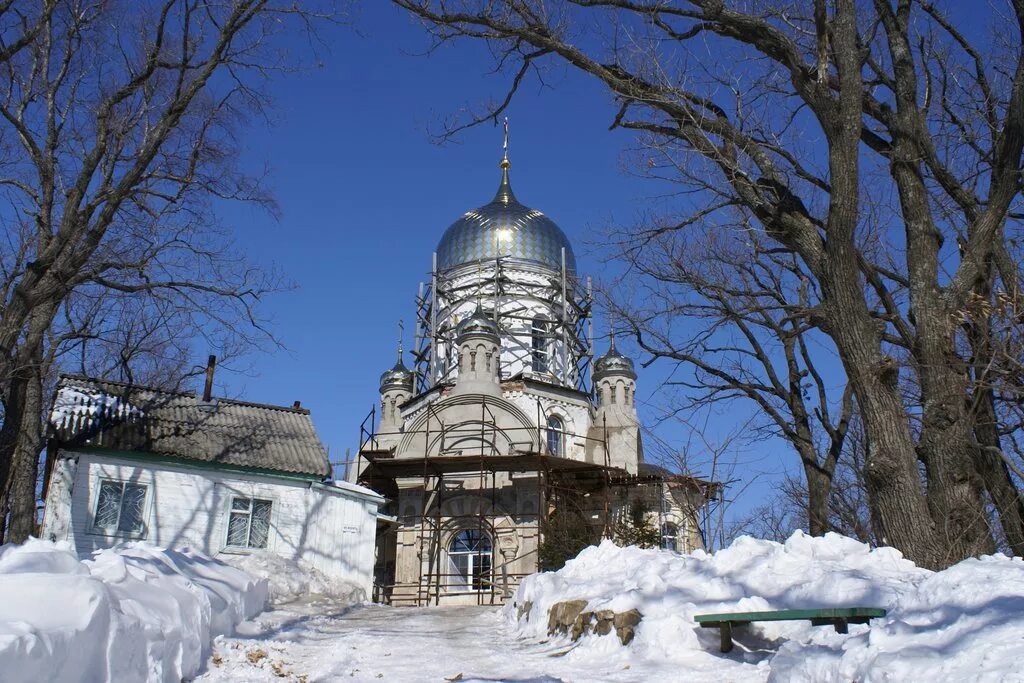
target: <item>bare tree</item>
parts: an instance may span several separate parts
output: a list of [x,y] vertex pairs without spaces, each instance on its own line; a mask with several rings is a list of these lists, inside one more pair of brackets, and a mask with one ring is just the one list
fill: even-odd
[[[0,430],[0,510],[17,480],[20,487],[9,505],[25,493],[38,463],[42,385],[52,366],[47,363],[73,344],[98,346],[105,333],[81,323],[104,318],[95,311],[109,310],[112,293],[137,299],[136,311],[159,316],[174,310],[183,329],[250,340],[267,333],[257,307],[263,295],[280,287],[279,277],[250,266],[233,248],[216,222],[212,207],[217,200],[245,201],[273,210],[273,204],[259,177],[246,174],[237,162],[237,133],[250,117],[261,115],[267,97],[262,88],[268,75],[294,64],[275,38],[293,26],[308,32],[315,20],[335,15],[331,4],[236,0],[215,3],[204,0],[51,0],[31,14],[9,2],[0,5],[0,71],[0,187],[4,189],[7,249],[0,253],[0,398],[3,404],[3,426]],[[122,328],[121,350],[147,343],[144,331]],[[21,517],[11,522],[10,540],[22,540],[31,524]]]
[[[393,0],[419,18],[439,43],[460,39],[488,41],[502,67],[513,73],[509,95],[464,126],[493,118],[505,108],[526,75],[549,58],[596,79],[609,89],[617,106],[611,123],[670,153],[685,177],[708,178],[695,196],[697,224],[709,224],[719,216],[749,220],[760,238],[797,259],[819,298],[809,302],[808,319],[833,342],[854,395],[871,450],[863,472],[881,538],[924,566],[939,567],[995,547],[985,507],[993,489],[1012,487],[996,451],[978,447],[969,360],[963,356],[963,323],[987,276],[996,281],[990,292],[1018,298],[1016,263],[1005,227],[1020,194],[1024,117],[1024,0],[1009,0],[990,12],[998,29],[979,47],[932,3],[912,0],[818,0],[805,6],[787,2],[727,3],[722,0],[520,0],[498,4],[481,0]],[[918,407],[906,405],[899,380],[903,359],[920,390]],[[1012,523],[1018,506],[1005,505],[999,513]],[[881,200],[865,211],[865,196]]]
[[627,263],[640,289],[626,298],[620,286],[606,292],[612,307],[653,362],[663,358],[686,365],[686,371],[674,374],[667,384],[682,391],[674,410],[692,412],[739,399],[750,401],[765,419],[756,427],[765,436],[779,436],[792,446],[803,468],[807,527],[814,536],[830,530],[827,511],[833,477],[854,405],[849,385],[834,392],[816,366],[819,345],[828,339],[808,339],[816,332],[807,315],[813,284],[793,255],[765,247],[754,231],[745,228],[683,237],[678,225],[659,219],[656,225],[619,232],[616,253]]

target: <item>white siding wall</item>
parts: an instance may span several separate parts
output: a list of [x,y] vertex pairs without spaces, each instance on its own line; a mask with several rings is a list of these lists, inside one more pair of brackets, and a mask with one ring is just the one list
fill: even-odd
[[[213,556],[244,551],[225,548],[229,510],[233,495],[272,500],[271,529],[266,550],[316,567],[328,575],[353,582],[365,588],[368,597],[371,591],[377,499],[330,485],[145,462],[91,453],[79,453],[77,468],[67,459],[58,460],[48,498],[42,534],[46,538],[71,540],[82,557],[97,549],[110,547],[125,540],[143,540],[164,547],[193,546]],[[140,536],[112,535],[94,528],[93,523],[100,481],[106,478],[148,485],[144,511],[145,531]]]

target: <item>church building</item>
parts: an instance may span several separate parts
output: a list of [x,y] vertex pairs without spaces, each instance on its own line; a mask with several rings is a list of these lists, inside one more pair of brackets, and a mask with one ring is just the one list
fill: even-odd
[[521,204],[512,191],[507,143],[497,191],[491,202],[465,213],[442,234],[433,258],[430,281],[419,285],[415,342],[408,367],[400,343],[397,363],[381,375],[379,404],[364,425],[358,456],[349,477],[387,497],[389,518],[378,528],[376,577],[378,597],[397,605],[496,604],[511,596],[522,576],[557,565],[586,545],[608,536],[641,513],[660,533],[663,547],[685,552],[703,546],[698,515],[716,486],[645,463],[636,405],[637,376],[633,361],[616,349],[613,338],[604,354],[594,359],[591,281],[580,277],[572,246],[558,225],[541,212]]

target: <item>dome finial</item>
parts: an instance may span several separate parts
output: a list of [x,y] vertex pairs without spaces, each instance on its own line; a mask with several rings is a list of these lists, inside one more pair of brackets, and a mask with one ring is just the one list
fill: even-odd
[[399,332],[398,336],[397,355],[398,362],[402,364],[403,356],[404,320],[400,319],[398,323]]
[[503,158],[500,164],[500,168],[504,169],[508,169],[511,165],[508,154],[509,148],[509,122],[508,117],[505,117],[503,127],[504,131],[503,150]]
[[393,390],[401,390],[410,393],[414,392],[415,382],[415,374],[404,365],[403,358],[404,321],[400,319],[396,362],[393,367],[382,374],[380,380],[380,393],[384,393]]
[[509,171],[511,164],[508,157],[509,135],[508,119],[506,118],[504,122],[504,131],[503,158],[499,165],[502,173],[500,185],[493,201],[499,203],[507,205],[518,203],[512,191],[510,183]]

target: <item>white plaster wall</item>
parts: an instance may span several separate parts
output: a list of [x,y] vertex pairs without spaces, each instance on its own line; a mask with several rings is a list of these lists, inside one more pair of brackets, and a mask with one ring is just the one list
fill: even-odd
[[565,443],[565,457],[582,461],[586,459],[585,437],[589,432],[592,425],[592,418],[589,406],[567,400],[562,400],[552,395],[542,395],[526,390],[522,391],[506,391],[505,397],[524,411],[535,424],[537,420],[538,404],[540,408],[540,423],[542,435],[542,443],[546,444],[545,428],[548,415],[556,414],[562,420],[566,430]]
[[[81,557],[126,540],[142,540],[164,547],[193,546],[213,556],[246,551],[225,548],[228,515],[233,495],[273,500],[268,551],[312,566],[333,577],[346,580],[363,587],[368,597],[371,593],[377,506],[380,499],[331,485],[152,463],[92,453],[61,453],[78,459],[61,458],[55,465],[53,480],[48,496],[42,532],[43,538],[71,541]],[[112,534],[92,528],[100,480],[106,478],[148,485],[144,514],[145,528],[141,535]]]

